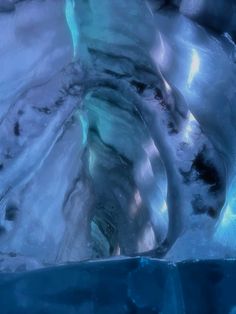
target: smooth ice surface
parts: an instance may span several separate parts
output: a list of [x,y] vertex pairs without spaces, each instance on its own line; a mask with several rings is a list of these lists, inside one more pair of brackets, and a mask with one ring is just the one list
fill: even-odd
[[113,260],[82,262],[63,266],[47,268],[42,270],[12,274],[0,274],[0,286],[5,288],[1,290],[0,306],[2,314],[13,313],[27,313],[68,314],[74,313],[87,314],[132,314],[136,313],[141,314],[182,314],[186,313],[197,314],[231,314],[235,313],[236,303],[235,293],[236,267],[236,260],[192,261],[173,263],[147,258],[118,258]]

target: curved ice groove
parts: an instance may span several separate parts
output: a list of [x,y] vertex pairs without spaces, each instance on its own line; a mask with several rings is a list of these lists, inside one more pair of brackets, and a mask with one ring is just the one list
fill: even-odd
[[78,43],[79,37],[79,33],[78,26],[76,21],[74,9],[75,7],[75,0],[66,0],[65,11],[66,18],[69,29],[70,30],[73,44],[73,54],[74,58],[76,57],[77,53]]
[[[222,120],[213,118],[217,116],[217,103],[225,103],[225,106],[221,109],[226,111],[227,106],[232,107],[234,102],[232,98],[225,100],[226,90],[230,96],[230,82],[234,82],[231,77],[235,77],[234,70],[227,52],[233,48],[225,49],[223,38],[208,37],[204,48],[199,41],[195,40],[196,36],[188,38],[184,32],[184,36],[179,36],[173,35],[174,38],[166,38],[167,42],[171,43],[175,41],[175,50],[179,40],[179,46],[180,56],[187,55],[192,52],[188,62],[190,62],[186,69],[190,69],[185,77],[183,58],[177,56],[173,49],[171,60],[176,59],[175,67],[179,66],[179,71],[174,72],[174,68],[170,68],[167,77],[170,82],[178,87],[185,97],[191,109],[202,126],[204,124],[206,135],[210,135],[210,139],[216,141],[220,141],[217,146],[226,150],[227,159],[232,153],[232,147],[235,145],[229,144],[227,148],[228,142],[233,140],[233,134],[231,126],[233,124],[225,122],[224,124],[228,129],[220,127],[220,124],[212,130],[206,113],[211,111],[212,119],[217,125]],[[229,186],[229,190],[225,205],[222,211],[221,217],[215,232],[214,239],[223,246],[227,246],[233,248],[235,244],[234,236],[236,228],[236,214],[234,209],[236,204],[236,194],[235,192],[236,182],[235,178]],[[196,27],[194,24],[190,24],[192,31],[202,37],[206,35],[205,31]],[[232,109],[227,112],[231,113],[231,122],[234,113]],[[165,32],[164,25],[162,30],[158,24],[159,31]],[[206,84],[209,84],[210,87],[206,94]],[[169,60],[161,60],[162,64],[166,64]],[[230,169],[227,181],[231,181],[229,177],[231,172]],[[226,37],[230,42],[233,47],[235,44]],[[224,90],[224,93],[220,92],[217,95],[218,90]],[[225,120],[227,115],[221,112]],[[182,44],[184,38],[186,38],[185,45]],[[187,126],[186,135],[188,135],[189,128]],[[163,48],[163,44],[160,40],[160,47]],[[231,162],[227,161],[228,167],[230,167]],[[224,72],[224,81],[221,80]],[[182,19],[183,25],[186,20]],[[175,77],[175,72],[179,75]],[[230,139],[228,134],[232,134]],[[222,141],[221,136],[225,136]],[[192,46],[195,48],[188,49]],[[167,54],[166,58],[170,57]],[[228,81],[228,84],[223,83]]]

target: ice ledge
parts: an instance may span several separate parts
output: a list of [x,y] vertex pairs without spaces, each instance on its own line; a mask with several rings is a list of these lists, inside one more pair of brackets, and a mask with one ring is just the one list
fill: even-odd
[[1,313],[67,313],[91,314],[146,313],[154,313],[171,314],[180,313],[203,314],[212,313],[216,314],[235,313],[236,297],[236,260],[207,260],[189,261],[174,263],[153,259],[143,258],[119,258],[102,261],[88,261],[43,269],[29,272],[15,273],[1,273],[0,278],[1,295],[0,302]]

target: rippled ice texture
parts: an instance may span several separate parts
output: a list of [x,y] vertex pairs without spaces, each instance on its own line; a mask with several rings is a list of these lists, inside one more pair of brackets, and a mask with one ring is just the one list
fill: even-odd
[[0,247],[1,255],[0,270],[13,270],[24,263],[29,270],[43,265],[118,255],[136,255],[141,254],[173,260],[194,258],[235,257],[236,205],[236,116],[235,103],[236,53],[234,41],[236,32],[235,1],[211,0],[204,1],[118,0],[28,0],[22,1],[0,0]]

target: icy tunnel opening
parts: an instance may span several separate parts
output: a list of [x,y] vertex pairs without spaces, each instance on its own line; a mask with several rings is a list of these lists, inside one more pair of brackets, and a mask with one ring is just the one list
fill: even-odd
[[[11,1],[0,2],[0,28],[6,31],[0,35],[0,56],[2,68],[0,79],[0,251],[4,257],[3,270],[8,266],[12,269],[24,260],[30,269],[45,265],[122,255],[129,256],[144,254],[173,261],[199,258],[234,257],[235,203],[234,199],[235,159],[234,93],[235,69],[235,34],[233,20],[226,21],[221,14],[219,22],[211,11],[211,4],[199,2],[198,10],[193,12],[195,0],[190,7],[187,1],[111,1],[107,0]],[[234,9],[234,4],[230,2],[224,8],[227,12]],[[223,2],[219,2],[218,10],[224,10]]]

